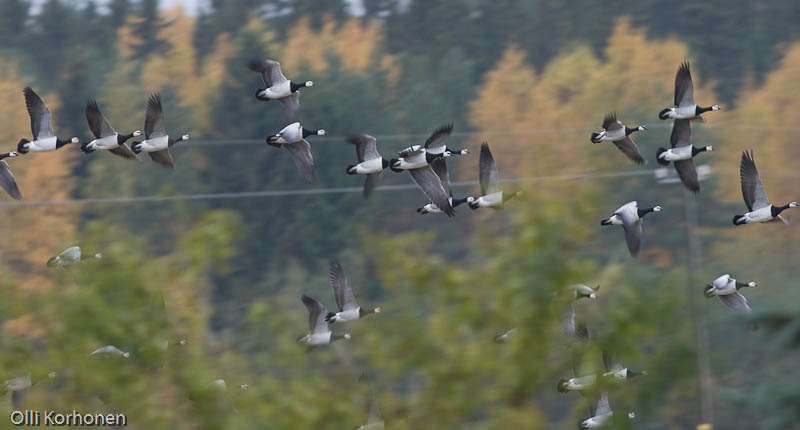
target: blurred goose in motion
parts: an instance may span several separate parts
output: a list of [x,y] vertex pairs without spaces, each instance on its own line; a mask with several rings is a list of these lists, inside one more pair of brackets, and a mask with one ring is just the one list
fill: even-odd
[[[581,422],[579,426],[580,429],[607,428],[615,427],[614,413],[610,406],[608,399],[608,395],[605,391],[600,397],[595,408],[590,407],[590,413],[591,417]],[[631,411],[627,416],[628,420],[635,418],[635,414]]]
[[768,199],[754,161],[752,149],[751,152],[743,152],[740,167],[740,171],[741,187],[744,200],[749,212],[743,215],[735,215],[733,218],[733,225],[740,225],[754,223],[770,222],[779,219],[786,224],[790,223],[780,215],[786,209],[798,207],[798,202],[793,202],[789,203],[784,206],[774,206]]
[[738,281],[728,274],[724,274],[707,285],[704,290],[704,295],[708,298],[715,297],[719,297],[720,301],[729,308],[736,311],[747,312],[751,310],[745,297],[738,290],[748,287],[756,287],[757,283],[752,281],[744,283]]
[[20,154],[14,151],[3,154],[0,154],[0,186],[13,198],[17,200],[21,199],[21,195],[14,176],[4,158],[16,157]]
[[516,332],[518,328],[511,328],[505,332],[494,336],[494,341],[498,343],[507,343]]
[[[431,163],[431,167],[442,183],[445,192],[449,197],[449,201],[452,208],[454,208],[464,203],[470,203],[474,202],[475,198],[470,196],[458,199],[453,198],[451,185],[448,172],[444,158],[437,158]],[[442,213],[442,211],[432,200],[431,202],[422,207],[417,209],[417,212],[421,214],[436,213]]]
[[674,121],[670,138],[671,145],[671,149],[667,149],[660,147],[657,151],[657,163],[667,166],[670,162],[674,162],[675,168],[681,181],[687,189],[696,193],[700,191],[698,175],[692,158],[703,152],[713,150],[713,146],[695,147],[691,144],[691,133],[690,120],[684,119],[678,119]]
[[269,136],[266,140],[267,144],[280,148],[282,146],[286,147],[294,161],[297,170],[304,178],[308,182],[313,182],[314,178],[313,167],[313,158],[310,145],[305,139],[312,135],[325,135],[325,130],[321,129],[319,130],[305,129],[299,122],[295,122],[288,125],[275,135]]
[[384,171],[389,165],[389,161],[381,156],[377,150],[377,142],[375,137],[367,134],[362,134],[349,137],[347,141],[355,146],[357,158],[359,163],[355,165],[349,165],[346,172],[350,175],[360,174],[367,175],[364,185],[363,192],[364,197],[368,197],[383,176]]
[[332,261],[330,264],[330,279],[336,304],[339,309],[338,313],[327,313],[324,320],[329,323],[346,322],[356,320],[364,317],[368,315],[381,312],[381,307],[371,308],[363,308],[358,305],[343,269],[338,261]]
[[[359,427],[357,430],[384,430],[384,422],[381,416],[379,405],[374,391],[371,385],[369,385],[369,392],[368,405],[369,413],[366,424]],[[368,385],[369,383],[367,374],[362,374],[360,379],[366,381]]]
[[115,356],[119,357],[128,358],[131,356],[130,352],[126,352],[119,349],[113,345],[106,345],[98,348],[89,354],[91,356],[99,355],[102,356],[111,357]]
[[569,287],[574,291],[576,300],[583,298],[597,299],[597,292],[600,288],[599,284],[596,288],[592,288],[584,284],[576,284]]
[[327,309],[318,301],[308,296],[303,295],[302,300],[309,313],[309,333],[297,339],[297,343],[303,343],[313,348],[317,346],[326,345],[340,339],[350,339],[350,334],[336,335],[331,332],[326,321],[326,317],[328,313]]
[[674,106],[662,110],[659,114],[659,118],[663,120],[672,119],[698,119],[701,121],[705,121],[701,115],[705,112],[721,110],[718,105],[703,108],[695,103],[693,93],[693,85],[689,63],[685,61],[680,65],[675,79]]
[[605,141],[610,141],[627,157],[632,161],[638,164],[644,164],[645,160],[641,154],[637,145],[630,137],[633,132],[647,130],[647,128],[641,125],[634,128],[629,128],[617,119],[615,111],[606,115],[602,125],[603,131],[599,133],[592,133],[591,138],[591,142],[595,144]]
[[479,179],[482,195],[469,204],[469,207],[474,210],[480,207],[490,207],[494,209],[503,209],[506,202],[519,195],[519,191],[511,193],[504,192],[499,186],[499,174],[487,142],[484,142],[481,146],[479,165]]
[[259,88],[256,93],[256,98],[261,101],[278,100],[282,103],[284,112],[288,121],[292,122],[296,121],[297,112],[300,106],[300,94],[299,89],[306,87],[311,87],[314,85],[313,81],[306,81],[302,83],[296,83],[287,79],[282,72],[280,64],[278,61],[270,59],[263,59],[259,61],[254,61],[249,64],[250,70],[260,73],[266,88]]
[[451,149],[445,145],[445,140],[451,135],[453,128],[453,124],[449,124],[440,127],[433,132],[426,141],[424,145],[427,152],[434,155],[449,152],[453,155],[465,155],[469,154],[469,149]]
[[163,166],[167,167],[174,168],[174,162],[169,152],[169,148],[181,141],[186,141],[190,139],[189,135],[185,134],[176,140],[167,135],[165,127],[165,118],[159,94],[155,93],[149,98],[146,112],[145,125],[145,140],[132,143],[131,148],[135,154],[146,152],[153,161]]
[[605,371],[602,375],[604,382],[611,383],[632,379],[640,376],[647,375],[647,370],[639,371],[635,371],[624,366],[618,361],[607,351],[603,349],[602,355]]
[[626,242],[630,253],[633,258],[637,257],[641,248],[642,222],[643,217],[652,212],[658,212],[662,210],[661,206],[656,206],[644,209],[639,209],[637,201],[632,201],[617,209],[610,218],[601,221],[601,225],[620,225],[624,228]]
[[28,112],[31,122],[31,129],[33,137],[33,142],[23,138],[20,140],[17,147],[17,151],[22,154],[30,152],[42,152],[53,151],[62,147],[67,144],[71,143],[75,144],[79,143],[79,139],[75,137],[65,141],[58,138],[53,131],[51,116],[50,112],[40,97],[29,87],[25,87],[23,91]]
[[108,150],[113,154],[128,159],[135,159],[136,157],[133,151],[127,146],[125,142],[134,137],[138,137],[142,135],[141,130],[136,130],[129,134],[124,135],[120,134],[112,127],[110,123],[100,110],[95,100],[91,99],[87,103],[85,110],[86,118],[90,129],[96,138],[95,140],[81,145],[81,150],[86,154],[99,150]]
[[98,253],[91,255],[87,257],[82,254],[82,249],[78,246],[73,246],[66,249],[56,256],[50,258],[47,262],[47,267],[65,266],[69,266],[83,261],[89,259],[102,259],[102,254]]
[[6,393],[11,392],[11,397],[12,407],[16,410],[22,409],[22,403],[27,390],[38,383],[47,379],[52,379],[56,377],[56,372],[51,371],[47,373],[40,373],[33,374],[29,372],[21,376],[18,376],[3,382],[0,386],[0,397],[5,396]]

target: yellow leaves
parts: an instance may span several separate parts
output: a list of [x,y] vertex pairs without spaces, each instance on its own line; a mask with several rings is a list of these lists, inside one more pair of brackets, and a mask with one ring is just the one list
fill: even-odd
[[[366,25],[356,18],[350,19],[338,28],[335,22],[329,17],[325,17],[322,28],[317,31],[311,27],[310,19],[302,18],[289,32],[281,60],[284,72],[291,79],[289,72],[298,69],[302,64],[306,64],[315,72],[320,73],[327,70],[328,64],[326,56],[329,52],[334,52],[341,60],[343,69],[354,72],[364,72],[369,65],[373,55],[381,45],[384,36],[381,24],[377,22],[372,22]],[[381,62],[382,67],[391,67],[391,61],[387,63]]]
[[195,69],[196,57],[192,41],[194,21],[185,15],[181,7],[164,12],[165,20],[168,24],[160,30],[158,37],[166,42],[167,48],[166,53],[150,56],[141,74],[141,83],[150,92],[158,91],[168,84],[177,86],[183,106],[194,104],[198,91],[192,91],[198,87],[197,83],[198,79]]

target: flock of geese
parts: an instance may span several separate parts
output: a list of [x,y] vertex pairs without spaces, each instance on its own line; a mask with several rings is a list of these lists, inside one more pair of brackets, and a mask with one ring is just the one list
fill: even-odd
[[[367,134],[353,135],[346,140],[355,147],[357,163],[347,166],[346,174],[366,176],[362,192],[367,198],[378,185],[387,168],[394,172],[407,172],[429,202],[416,210],[419,214],[443,213],[451,217],[455,215],[455,208],[466,203],[472,210],[484,207],[500,209],[521,192],[503,190],[489,144],[485,142],[480,147],[479,169],[480,195],[454,198],[445,159],[455,155],[468,156],[469,150],[450,148],[445,142],[452,132],[453,125],[444,125],[435,130],[423,145],[414,145],[399,151],[397,158],[384,158],[378,150],[376,138]],[[182,141],[190,140],[187,133],[175,138],[167,134],[164,113],[159,95],[153,93],[147,101],[144,129],[122,134],[116,131],[94,100],[88,100],[85,110],[88,126],[95,138],[80,145],[81,151],[88,154],[102,149],[131,161],[144,152],[159,165],[175,168],[168,148]],[[251,70],[260,74],[265,86],[257,90],[255,96],[260,101],[278,100],[290,124],[265,140],[268,145],[286,148],[301,176],[308,182],[314,181],[314,162],[308,137],[325,135],[325,130],[305,128],[297,120],[300,103],[300,90],[315,85],[312,81],[297,83],[286,78],[276,60],[265,59],[248,64]],[[660,119],[673,121],[669,149],[657,148],[656,161],[663,165],[673,164],[682,183],[689,190],[698,193],[700,188],[693,158],[704,152],[713,151],[711,146],[692,146],[690,122],[704,122],[703,113],[720,110],[719,106],[701,107],[695,103],[692,79],[689,64],[685,62],[679,66],[675,81],[674,104],[657,114]],[[331,326],[351,322],[382,311],[378,308],[360,307],[340,263],[333,261],[330,265],[330,279],[337,312],[329,312],[321,302],[307,295],[301,296],[308,313],[309,332],[296,340],[310,349],[352,337],[347,333],[339,335],[331,331]],[[604,372],[584,373],[575,365],[573,378],[560,380],[557,387],[560,392],[577,391],[596,402],[588,418],[579,423],[580,429],[612,427],[617,420],[609,403],[608,387],[646,373],[629,370],[603,352]],[[5,159],[33,152],[55,151],[67,145],[81,143],[77,137],[62,141],[54,132],[50,112],[43,101],[29,86],[23,92],[30,120],[33,140],[20,139],[16,151],[0,154],[0,185],[12,198],[21,199],[21,194]],[[743,153],[740,166],[742,193],[748,212],[733,218],[734,225],[786,220],[780,215],[784,210],[798,206],[797,201],[781,206],[772,205],[767,197],[751,151]],[[601,225],[622,225],[630,256],[637,257],[641,249],[644,216],[662,211],[661,205],[641,207],[635,200],[618,207]],[[645,159],[631,136],[636,132],[648,130],[645,126],[629,127],[617,119],[616,113],[609,113],[603,120],[601,132],[591,134],[591,143],[611,142],[632,162],[644,165]],[[757,286],[755,282],[740,282],[726,273],[707,285],[704,291],[706,297],[719,297],[722,303],[735,310],[748,312],[750,308],[740,289]],[[86,259],[101,259],[101,254],[83,255],[79,247],[73,246],[46,262],[51,267],[63,267],[79,263]],[[561,323],[567,338],[583,341],[591,339],[584,324],[576,324],[573,308],[569,305]],[[596,299],[598,288],[578,285],[568,288],[571,300]],[[359,429],[383,429],[384,425],[373,395],[368,422]],[[2,390],[18,392],[32,386],[29,375],[4,382]],[[132,355],[110,344],[93,351],[90,355],[108,355],[126,358]],[[513,329],[496,337],[497,342],[507,342],[517,330]],[[632,412],[622,417],[628,419],[635,417]]]

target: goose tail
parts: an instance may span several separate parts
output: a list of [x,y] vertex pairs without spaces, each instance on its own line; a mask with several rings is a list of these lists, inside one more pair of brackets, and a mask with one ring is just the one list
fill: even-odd
[[656,153],[657,157],[656,159],[658,163],[662,165],[667,166],[671,163],[670,162],[666,160],[661,158],[662,154],[667,151],[667,149],[662,147],[659,147]]
[[601,221],[601,225],[605,226],[607,225],[611,225],[612,223],[610,219],[605,219]]
[[600,138],[599,140],[600,134],[598,133],[592,133],[591,136],[591,142],[596,144],[601,142]]
[[665,120],[669,119],[668,113],[669,113],[671,109],[669,108],[665,108],[660,112],[658,116],[660,120]]
[[325,320],[328,323],[334,323],[337,321],[336,314],[331,312],[330,312],[326,315]]
[[733,224],[736,225],[742,225],[747,223],[744,221],[745,217],[744,215],[735,215],[733,218]]
[[17,152],[22,153],[20,154],[25,154],[29,152],[27,148],[24,146],[30,142],[26,139],[21,139],[18,144],[17,148]]
[[351,175],[355,175],[357,173],[353,170],[355,166],[356,165],[348,165],[346,170],[347,174]]
[[561,393],[565,393],[569,391],[567,388],[568,380],[564,379],[560,379],[557,386],[557,390]]

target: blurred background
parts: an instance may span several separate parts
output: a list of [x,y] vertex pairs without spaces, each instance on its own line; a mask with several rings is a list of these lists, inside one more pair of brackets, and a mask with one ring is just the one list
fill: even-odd
[[[575,282],[601,286],[598,299],[574,305],[598,344],[629,366],[650,372],[611,393],[612,408],[638,414],[631,427],[642,429],[689,429],[712,419],[718,429],[791,429],[800,423],[800,329],[798,289],[800,227],[774,224],[733,228],[731,216],[745,211],[738,180],[741,151],[752,148],[769,196],[780,205],[797,199],[800,116],[800,7],[795,1],[706,1],[320,0],[109,0],[0,0],[0,151],[14,151],[19,138],[31,136],[21,88],[31,85],[49,105],[59,136],[91,140],[83,109],[93,97],[118,131],[142,130],[148,94],[161,92],[169,134],[189,133],[193,139],[173,148],[174,172],[148,161],[130,162],[99,151],[85,156],[75,147],[8,160],[25,200],[0,197],[0,324],[0,380],[57,372],[29,389],[23,408],[124,412],[133,429],[353,429],[366,422],[368,386],[357,377],[367,371],[389,429],[566,429],[589,417],[586,399],[556,392],[557,380],[572,377],[572,362],[557,317],[565,308],[552,294]],[[525,193],[501,212],[459,207],[456,218],[414,212],[427,201],[416,188],[377,190],[368,201],[359,194],[363,178],[344,174],[356,151],[343,138],[351,133],[372,133],[385,157],[423,140],[438,126],[452,122],[456,128],[447,145],[473,151],[448,161],[452,181],[477,181],[478,145],[489,141],[501,176]],[[675,72],[684,59],[691,60],[697,104],[723,106],[692,127],[695,146],[714,145],[695,161],[711,168],[698,196],[655,176],[655,149],[668,145],[671,124],[656,117],[672,101]],[[300,122],[329,135],[311,138],[317,182],[305,185],[286,152],[264,145],[264,138],[286,125],[279,103],[260,103],[253,95],[264,84],[246,63],[264,57],[279,59],[288,78],[317,84],[303,91]],[[382,306],[383,313],[333,330],[352,333],[352,339],[308,354],[294,340],[307,331],[307,312],[298,298],[305,293],[334,308],[327,272],[330,259],[340,260],[363,307]],[[599,221],[630,200],[666,209],[646,219],[643,254],[631,260],[620,228],[600,228]],[[591,145],[589,136],[612,110],[627,124],[648,126],[634,137],[649,163],[640,169],[607,143]],[[760,327],[701,294],[704,285],[725,272],[761,286],[745,291]],[[47,259],[74,243],[105,257],[67,270],[46,268]],[[90,351],[109,343],[132,353],[129,359],[89,359]],[[411,184],[409,175],[387,172],[382,184]],[[508,344],[494,344],[493,336],[518,326]],[[455,187],[456,197],[480,193],[476,184]],[[1,416],[12,409],[10,395],[0,399]],[[226,380],[227,393],[209,388],[216,379]],[[166,352],[154,346],[171,341]]]

